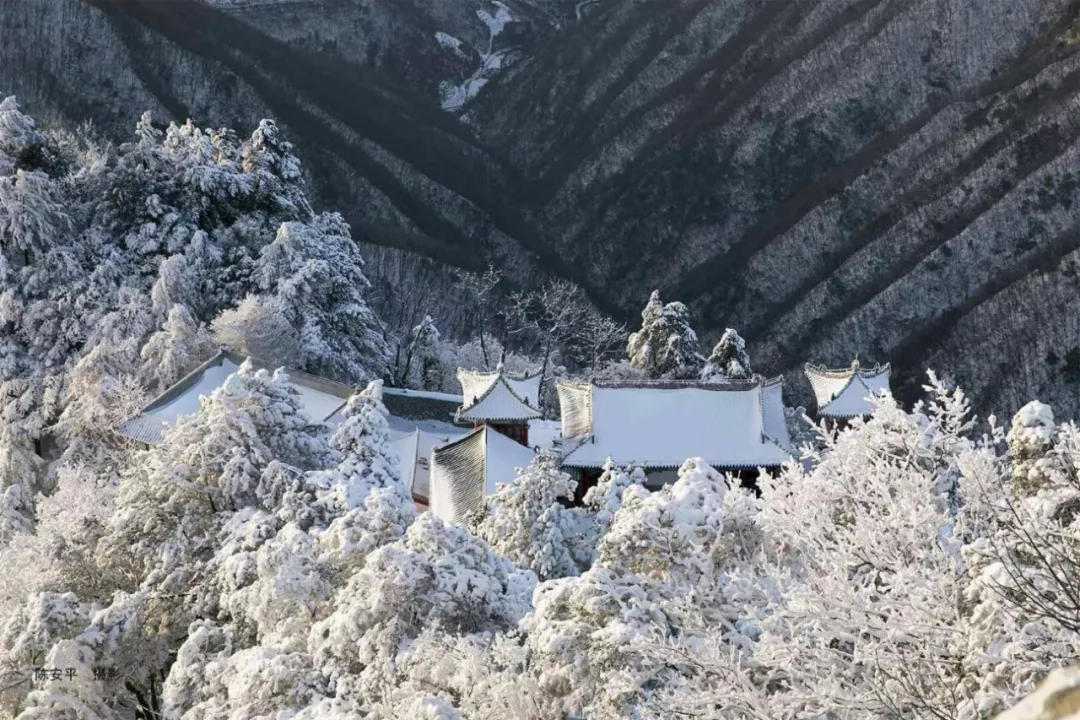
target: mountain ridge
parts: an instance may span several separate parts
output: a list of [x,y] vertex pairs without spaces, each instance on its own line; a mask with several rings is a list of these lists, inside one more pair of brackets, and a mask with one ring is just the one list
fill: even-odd
[[[473,67],[434,39],[437,30],[478,43],[477,11],[496,7],[480,0],[430,6],[415,2],[355,3],[336,0],[221,8],[190,0],[62,0],[36,16],[13,0],[0,0],[14,24],[0,57],[0,81],[23,96],[30,110],[51,109],[71,123],[92,116],[114,135],[148,105],[164,118],[239,126],[264,113],[282,122],[307,165],[320,201],[345,213],[376,274],[392,284],[434,262],[475,269],[495,261],[518,283],[545,274],[571,278],[582,285],[602,308],[632,322],[651,289],[689,304],[706,339],[733,325],[750,341],[757,366],[792,374],[805,360],[845,366],[853,356],[893,362],[902,398],[917,397],[927,365],[953,375],[984,407],[1010,411],[1037,394],[1075,413],[1080,402],[1072,368],[1045,360],[1080,346],[1076,295],[1075,164],[1080,127],[1068,112],[1080,92],[1077,22],[1080,2],[988,2],[974,9],[958,0],[600,3],[576,20],[576,3],[507,3],[518,60],[494,76],[457,116],[439,108],[438,82]],[[74,69],[61,61],[53,82],[31,76],[28,67],[72,55],[72,41],[103,47],[93,63]],[[44,12],[73,20],[60,36],[40,29]],[[109,96],[84,78],[106,77],[120,90]]]

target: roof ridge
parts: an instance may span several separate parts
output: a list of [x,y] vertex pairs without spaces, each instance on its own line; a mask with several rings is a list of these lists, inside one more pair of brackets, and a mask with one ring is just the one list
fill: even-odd
[[[222,351],[226,358],[240,366],[247,359],[258,369],[264,369],[273,373],[282,368],[290,378],[309,382],[308,386],[318,390],[320,385],[326,387],[326,392],[346,400],[359,390],[359,386],[347,384],[282,364],[274,363],[253,355],[245,355],[224,347]],[[330,392],[331,389],[338,392]],[[338,394],[348,392],[344,395]]]
[[471,438],[478,433],[485,430],[487,426],[485,425],[481,425],[459,438],[451,442],[433,448],[433,450],[444,450],[458,445]]
[[768,379],[760,374],[748,379],[729,379],[718,381],[684,380],[648,380],[626,381],[599,381],[580,384],[605,389],[699,389],[711,391],[742,391],[782,384],[784,378],[783,375]]
[[211,367],[220,365],[222,360],[227,359],[232,360],[228,355],[228,351],[221,347],[216,353],[160,393],[128,420],[133,419],[145,413],[159,404],[172,399],[190,386],[189,381],[202,374]]
[[821,365],[817,365],[809,362],[804,365],[804,370],[807,375],[812,373],[822,377],[835,378],[845,378],[851,376],[859,375],[863,377],[875,377],[883,373],[891,373],[891,363],[880,364],[876,364],[871,368],[867,368],[862,366],[832,369]]

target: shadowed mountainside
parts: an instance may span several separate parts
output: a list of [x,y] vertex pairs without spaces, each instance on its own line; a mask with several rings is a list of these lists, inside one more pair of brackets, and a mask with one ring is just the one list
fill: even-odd
[[72,123],[89,118],[119,137],[147,107],[160,117],[244,127],[269,114],[284,123],[304,160],[320,200],[345,212],[377,275],[394,284],[434,262],[476,268],[492,259],[520,280],[541,273],[570,277],[584,285],[602,307],[632,320],[652,288],[689,303],[706,338],[736,326],[750,342],[758,368],[793,373],[805,362],[893,361],[904,399],[916,396],[924,367],[950,372],[986,408],[1008,412],[1036,395],[1073,414],[1080,408],[1080,345],[1076,160],[1080,125],[1075,108],[1080,92],[1080,5],[1072,0],[774,0],[602,2],[575,21],[575,2],[507,2],[514,17],[503,38],[519,56],[457,116],[439,109],[438,81],[466,76],[475,59],[439,46],[433,34],[446,31],[476,48],[485,42],[475,11],[494,6],[483,0],[453,2],[318,0],[220,9],[194,0],[59,0],[46,4],[0,0],[0,90],[18,93],[30,111]]

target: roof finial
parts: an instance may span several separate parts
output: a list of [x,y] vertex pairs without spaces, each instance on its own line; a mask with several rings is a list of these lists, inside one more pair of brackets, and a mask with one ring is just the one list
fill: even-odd
[[502,361],[501,361],[497,363],[496,368],[496,373],[500,373],[504,372],[504,365]]
[[851,366],[852,370],[856,370],[859,369],[860,365],[858,357],[858,353],[856,353],[855,358],[853,361]]

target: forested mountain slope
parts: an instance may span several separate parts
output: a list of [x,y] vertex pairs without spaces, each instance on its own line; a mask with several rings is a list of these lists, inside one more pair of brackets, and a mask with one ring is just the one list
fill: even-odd
[[[1077,312],[1076,142],[1080,127],[1074,108],[1080,86],[1078,3],[1062,0],[777,0],[693,2],[506,2],[511,21],[497,35],[477,11],[494,18],[500,6],[480,0],[454,2],[317,0],[287,3],[138,2],[117,0],[0,1],[0,84],[36,113],[75,122],[90,118],[109,132],[126,132],[145,108],[165,119],[191,115],[204,124],[250,125],[266,114],[278,119],[298,146],[321,201],[346,213],[357,238],[395,250],[366,250],[373,276],[398,284],[425,271],[429,287],[448,284],[426,259],[475,269],[491,259],[522,280],[537,271],[571,278],[585,286],[602,307],[631,319],[653,287],[690,305],[704,336],[737,326],[752,347],[758,368],[791,373],[805,360],[846,364],[852,356],[894,363],[903,395],[910,398],[926,365],[950,372],[989,410],[1014,410],[1032,396],[1051,398],[1068,415],[1080,407],[1080,324]],[[439,83],[466,81],[495,50],[509,50],[504,65],[461,110],[445,111]]]

